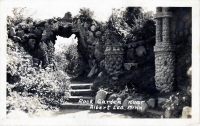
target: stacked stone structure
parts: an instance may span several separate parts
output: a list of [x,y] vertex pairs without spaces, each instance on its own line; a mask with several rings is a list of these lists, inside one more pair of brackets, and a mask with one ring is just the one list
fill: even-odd
[[116,75],[119,74],[122,69],[124,60],[124,51],[123,47],[124,49],[123,45],[109,45],[106,47],[105,54],[105,68],[108,74],[112,75]]
[[156,18],[156,44],[154,48],[155,56],[155,83],[156,87],[160,92],[167,93],[172,91],[175,77],[175,47],[174,43],[170,40],[171,31],[170,27],[171,28],[170,24],[171,24],[172,13],[170,12],[168,7],[157,7]]

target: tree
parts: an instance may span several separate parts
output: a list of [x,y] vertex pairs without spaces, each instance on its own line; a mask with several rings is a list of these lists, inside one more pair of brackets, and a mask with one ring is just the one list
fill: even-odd
[[24,21],[28,22],[26,23],[33,22],[33,17],[32,19],[33,15],[37,12],[35,11],[30,10],[32,9],[28,9],[25,7],[21,8],[23,7],[14,7],[12,11],[14,16],[12,17],[7,17],[11,19],[9,20],[15,25],[16,25]]
[[135,18],[138,18],[139,16],[143,11],[144,10],[140,7],[127,7],[124,13],[123,18],[126,23],[131,27],[133,27],[133,25],[137,24],[135,22]]
[[79,19],[80,17],[81,21],[88,22],[94,21],[92,20],[93,18],[94,12],[92,11],[88,8],[81,8],[79,12],[80,14]]

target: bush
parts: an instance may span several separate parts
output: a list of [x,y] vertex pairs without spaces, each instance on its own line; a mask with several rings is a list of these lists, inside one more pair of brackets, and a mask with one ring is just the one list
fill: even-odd
[[75,78],[80,74],[82,73],[82,71],[83,69],[84,71],[83,64],[81,61],[83,60],[79,55],[77,51],[77,43],[76,43],[72,41],[73,42],[69,45],[67,45],[61,44],[60,47],[60,51],[59,49],[56,53],[55,51],[55,57],[58,68],[59,69],[67,73],[70,77]]
[[164,109],[168,109],[166,110],[171,111],[172,115],[171,113],[171,117],[176,117],[174,118],[181,117],[181,114],[183,107],[187,106],[191,106],[191,94],[190,90],[189,92],[190,88],[189,86],[186,92],[175,92],[171,95],[170,96],[162,107]]
[[[53,109],[52,106],[57,106],[61,103],[65,102],[66,98],[67,100],[67,95],[65,95],[65,91],[67,90],[70,83],[69,78],[63,71],[59,70],[55,71],[54,72],[52,68],[46,67],[46,69],[45,70],[37,67],[33,67],[33,65],[32,56],[31,56],[24,51],[19,50],[21,47],[10,39],[8,39],[7,50],[8,50],[7,57],[8,61],[7,66],[7,72],[11,77],[11,78],[7,78],[7,82],[11,82],[12,77],[13,76],[18,76],[20,79],[17,81],[13,81],[12,80],[13,84],[7,83],[7,108],[8,112],[11,110],[15,109],[19,109],[24,111],[27,112],[31,111],[32,112],[37,110],[38,109]],[[30,107],[33,106],[35,107]]]

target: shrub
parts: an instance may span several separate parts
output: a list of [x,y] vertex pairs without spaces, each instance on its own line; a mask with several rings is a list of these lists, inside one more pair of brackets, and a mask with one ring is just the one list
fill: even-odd
[[[37,67],[33,67],[33,64],[32,57],[24,51],[19,50],[21,47],[10,39],[8,39],[7,50],[8,50],[7,57],[7,73],[11,76],[17,76],[21,79],[17,81],[13,81],[13,84],[7,83],[7,108],[8,112],[13,109],[18,109],[22,110],[26,112],[32,112],[37,110],[38,109],[54,109],[51,107],[56,106],[60,105],[59,104],[64,102],[67,98],[64,92],[68,89],[68,85],[70,84],[69,78],[64,72],[60,70],[55,71],[54,72],[52,68],[46,67],[46,69],[42,69]],[[10,82],[12,78],[7,78],[7,82]]]
[[62,44],[60,46],[61,49],[56,52],[55,55],[56,62],[59,69],[67,73],[70,77],[75,78],[80,74],[82,73],[82,71],[84,68],[80,66],[83,66],[83,63],[81,61],[83,60],[79,55],[77,51],[77,42],[76,44],[73,40],[72,43],[70,45],[66,45]]
[[181,116],[181,114],[183,107],[187,106],[191,106],[191,94],[190,90],[189,92],[190,88],[189,86],[186,92],[175,92],[171,95],[170,96],[162,107],[163,109],[167,109],[167,110],[171,111],[172,115],[171,113],[171,117],[176,117],[176,118]]

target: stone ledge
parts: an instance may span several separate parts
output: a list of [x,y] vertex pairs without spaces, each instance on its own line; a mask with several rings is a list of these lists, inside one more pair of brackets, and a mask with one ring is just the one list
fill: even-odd
[[171,52],[176,50],[176,46],[174,45],[158,45],[154,46],[154,52],[163,52],[161,51],[166,52]]
[[172,12],[156,12],[155,19],[162,18],[169,18],[173,17],[173,16]]

